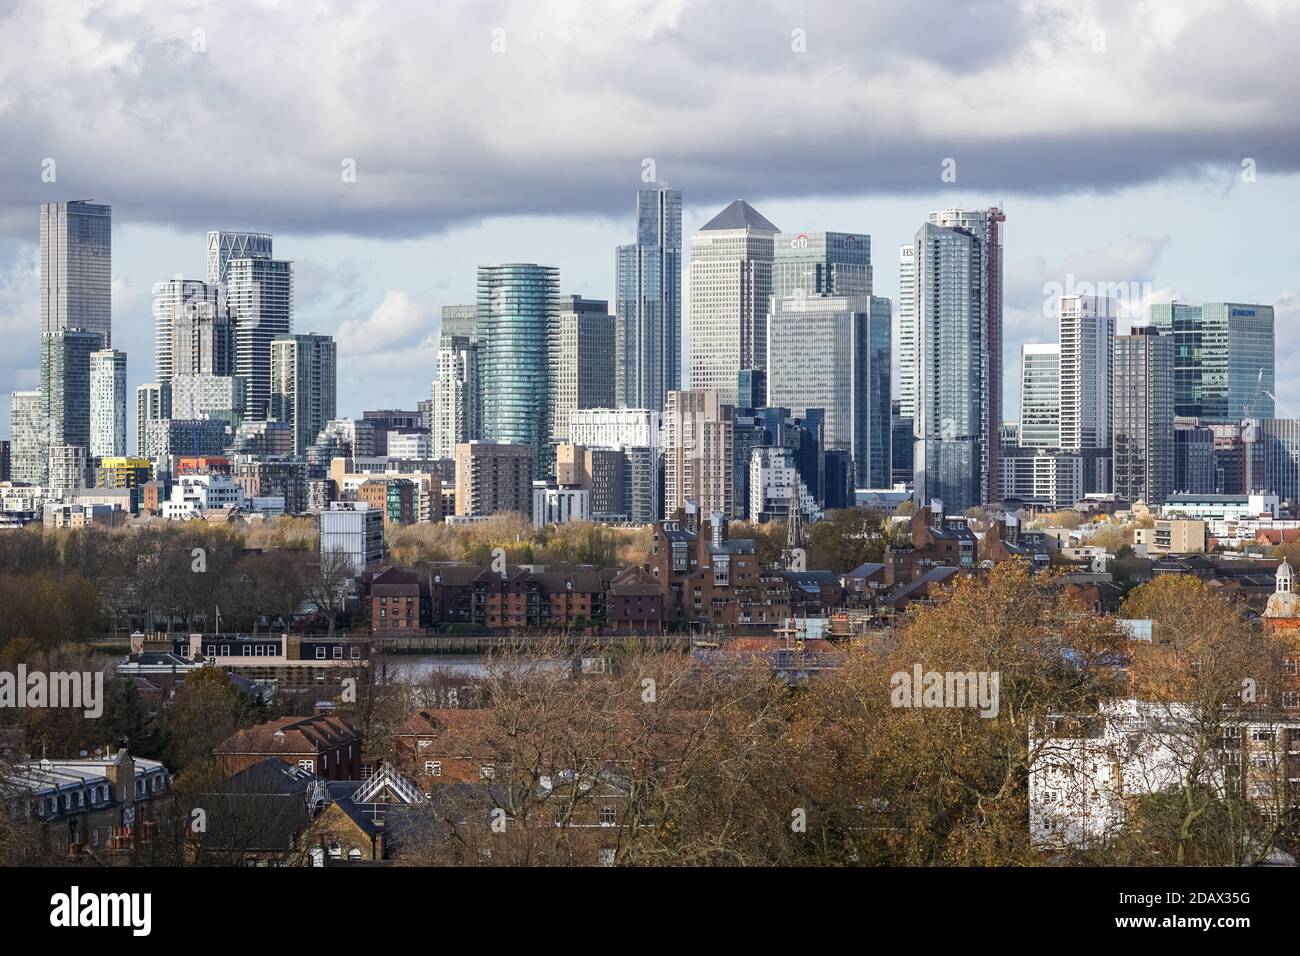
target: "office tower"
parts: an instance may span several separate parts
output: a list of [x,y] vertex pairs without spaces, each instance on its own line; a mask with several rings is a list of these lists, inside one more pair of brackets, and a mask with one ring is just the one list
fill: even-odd
[[230,444],[229,425],[218,419],[190,419],[166,418],[146,420],[140,456],[151,459],[158,465],[159,470],[170,470],[170,458],[174,456],[222,456]]
[[1055,344],[1024,344],[1022,348],[1020,405],[1021,411],[1018,429],[1018,446],[1026,448],[1043,448],[1054,449],[1060,447],[1061,377],[1061,348]]
[[768,405],[767,369],[743,369],[739,371],[738,380],[737,408],[759,408]]
[[905,484],[910,486],[913,481],[913,461],[914,445],[913,420],[902,415],[902,399],[891,401],[891,485]]
[[137,407],[137,438],[136,451],[138,455],[145,455],[147,426],[149,422],[169,419],[171,415],[171,388],[169,383],[147,383],[136,387]]
[[791,408],[800,417],[811,408],[824,409],[824,447],[850,451],[854,461],[854,479],[858,487],[883,488],[889,486],[891,466],[891,344],[890,340],[891,308],[889,300],[881,297],[816,295],[778,299],[774,296],[769,324],[767,368],[769,405]]
[[11,480],[20,484],[39,485],[44,484],[46,471],[48,466],[43,435],[43,412],[41,394],[39,390],[27,391],[16,391],[11,394]]
[[720,404],[733,406],[738,396],[738,374],[741,369],[763,368],[766,357],[766,315],[769,303],[775,238],[779,230],[745,201],[736,199],[692,236],[690,275],[690,389],[716,391]]
[[1114,338],[1113,408],[1113,490],[1117,496],[1132,501],[1142,500],[1149,505],[1161,505],[1173,490],[1175,461],[1174,438],[1174,383],[1175,341],[1171,335],[1161,335],[1155,326],[1134,327],[1130,334]]
[[209,418],[221,420],[234,429],[242,423],[244,416],[245,383],[237,376],[222,376],[203,374],[189,375],[175,375],[170,383],[171,415],[179,419],[194,419]]
[[9,440],[0,440],[0,482],[5,482],[12,481],[12,460],[11,456],[12,448],[12,442]]
[[90,354],[90,398],[91,420],[89,454],[94,458],[123,456],[126,452],[127,430],[126,375],[126,353],[119,350],[103,349]]
[[916,246],[914,242],[901,245],[899,256],[899,292],[897,333],[897,371],[899,383],[900,418],[914,423],[916,416],[917,382],[916,319]]
[[444,343],[455,337],[463,337],[477,343],[477,306],[473,304],[444,305],[441,310],[441,318],[440,341]]
[[224,286],[228,280],[229,264],[232,260],[249,258],[272,259],[273,236],[262,233],[218,230],[208,232],[207,243],[207,283],[214,287]]
[[723,401],[717,390],[693,389],[668,392],[662,435],[665,475],[664,509],[669,516],[692,500],[705,513],[717,512],[729,517],[739,516],[734,498],[733,471],[734,407]]
[[1176,417],[1173,424],[1175,464],[1173,489],[1177,493],[1204,494],[1216,493],[1216,467],[1214,433],[1211,427],[1200,425],[1196,418]]
[[111,345],[111,207],[85,201],[41,203],[40,214],[40,292],[41,332],[45,334],[76,329],[100,334],[104,349]]
[[553,464],[548,398],[549,353],[556,336],[559,272],[555,267],[527,264],[506,264],[478,267],[477,332],[482,353],[481,366],[483,434],[487,440],[527,445],[533,449],[533,475],[547,476]]
[[550,391],[551,441],[557,443],[568,441],[569,418],[576,409],[615,407],[614,317],[609,315],[606,301],[585,299],[575,295],[560,298],[556,323],[556,335],[549,350],[550,365],[548,377]]
[[281,336],[271,341],[271,417],[292,426],[294,437],[293,453],[302,456],[315,441],[321,430],[336,415],[336,346],[332,337],[313,333]]
[[[995,354],[1001,347],[1001,244],[997,231],[996,209],[971,213],[951,208],[943,213],[934,213],[915,235],[913,293],[917,363],[917,410],[913,425],[915,437],[914,479],[921,501],[939,499],[950,514],[958,514],[995,496],[997,483],[998,429],[1001,424],[1000,390],[988,377],[1001,375],[1001,361]],[[983,226],[970,220],[983,216]]]
[[248,455],[260,458],[281,457],[293,455],[295,446],[295,430],[289,423],[273,419],[243,422],[234,432],[233,441],[229,436],[229,428],[225,429],[227,433],[226,445],[234,455]]
[[[157,380],[161,383],[170,381],[173,374],[194,373],[202,370],[197,367],[199,348],[193,337],[196,323],[201,324],[200,316],[213,315],[212,324],[217,322],[216,315],[226,312],[223,299],[217,286],[205,282],[177,277],[157,283],[153,286],[153,315],[155,327],[155,371]],[[180,360],[177,368],[177,330],[183,323],[186,329],[180,335],[185,340],[179,349]],[[225,320],[228,327],[229,317],[226,313]],[[220,374],[230,374],[228,370]]]
[[42,399],[47,445],[79,445],[88,449],[90,442],[91,354],[104,348],[102,333],[69,329],[42,334]]
[[1275,369],[1274,313],[1272,306],[1234,303],[1206,303],[1200,306],[1176,303],[1151,305],[1151,323],[1165,335],[1172,335],[1175,345],[1174,387],[1176,415],[1199,418],[1203,422],[1238,422],[1246,418],[1272,418],[1275,413],[1274,393]]
[[1300,503],[1300,420],[1267,418],[1249,421],[1244,429],[1250,453],[1250,475],[1247,486],[1251,493],[1262,491],[1276,494],[1284,502],[1289,502],[1293,508]]
[[234,321],[235,357],[235,372],[246,384],[245,415],[250,420],[263,420],[269,415],[271,343],[277,336],[292,334],[293,286],[292,262],[283,260],[246,257],[229,259],[224,263],[227,303]]
[[871,296],[873,284],[869,235],[832,232],[782,233],[775,237],[771,294],[777,300],[790,297],[798,298],[819,295],[850,296]]
[[682,192],[661,184],[638,189],[636,242],[616,248],[615,336],[615,390],[617,407],[662,409],[666,392],[680,387]]
[[434,458],[452,458],[456,445],[479,439],[482,434],[482,415],[479,350],[472,339],[461,334],[443,338],[437,356],[437,374],[432,386],[433,423],[431,431]]
[[461,516],[486,516],[499,513],[518,512],[527,517],[531,515],[534,450],[531,445],[502,443],[491,441],[474,441],[457,445],[454,455],[456,515]]
[[340,552],[347,556],[352,573],[357,576],[369,568],[378,567],[384,560],[384,511],[360,501],[336,501],[330,503],[329,508],[320,512],[318,520],[319,534],[319,551],[321,555]]
[[1110,460],[1113,344],[1119,308],[1117,301],[1109,297],[1069,295],[1061,297],[1059,305],[1060,389],[1060,446],[1063,451],[1077,454],[1084,460],[1084,493],[1109,492],[1112,469]]

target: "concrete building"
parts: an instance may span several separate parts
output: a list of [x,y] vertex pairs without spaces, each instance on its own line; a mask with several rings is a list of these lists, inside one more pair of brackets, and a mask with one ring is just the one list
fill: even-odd
[[1152,506],[1163,503],[1173,491],[1175,458],[1173,426],[1174,414],[1174,338],[1160,334],[1155,326],[1134,327],[1131,334],[1116,336],[1114,354],[1112,450],[1113,454],[1113,490],[1117,496],[1134,502],[1141,500]]
[[550,524],[558,524],[570,522],[583,522],[591,520],[590,509],[591,492],[587,488],[550,486],[544,481],[533,482],[532,517],[534,527],[540,528]]
[[91,419],[89,453],[91,457],[120,456],[126,454],[127,430],[126,389],[126,353],[119,350],[107,349],[93,352],[90,356],[90,399]]
[[531,512],[533,476],[533,448],[529,445],[484,441],[475,441],[458,445],[455,450],[456,516],[483,517],[501,513],[516,512],[528,516]]
[[247,501],[243,488],[226,475],[216,473],[179,475],[172,486],[170,498],[161,505],[161,515],[170,520],[186,520],[203,517],[204,512],[226,508],[244,508]]
[[170,384],[171,415],[179,419],[194,419],[209,418],[219,420],[236,430],[243,422],[246,384],[239,376],[222,376],[206,374],[181,374],[173,377]]
[[692,500],[706,513],[717,512],[729,517],[736,517],[745,504],[734,501],[733,467],[734,407],[723,401],[718,391],[703,389],[669,392],[662,434],[665,473],[664,509],[666,514],[672,514]]
[[813,495],[796,468],[790,449],[775,447],[759,447],[752,450],[749,468],[749,494],[748,513],[752,521],[788,520],[791,499],[796,485],[800,512],[806,524],[821,520],[822,514]]
[[[215,284],[176,276],[153,285],[153,314],[155,330],[155,376],[159,383],[168,383],[176,372],[193,374],[203,371],[213,372],[213,367],[203,369],[204,331],[210,333],[207,351],[211,361],[225,361],[220,374],[230,374],[230,320],[221,288]],[[211,341],[211,333],[216,333],[217,341]]]
[[148,383],[137,386],[136,393],[136,406],[137,428],[136,453],[144,456],[148,423],[171,418],[171,384],[167,383]]
[[40,391],[16,391],[11,394],[11,481],[29,485],[44,485],[48,464],[43,434],[42,403]]
[[1140,555],[1144,550],[1148,555],[1197,554],[1205,552],[1207,543],[1207,523],[1202,519],[1177,519],[1157,518],[1151,528],[1136,528],[1135,533],[1135,547]]
[[1032,507],[1053,508],[1069,508],[1084,496],[1084,460],[1082,456],[1043,448],[1019,448],[1001,458],[1002,491],[1005,498],[1017,499]]
[[47,495],[52,498],[58,498],[87,487],[88,458],[86,445],[52,444],[48,446],[47,487]]
[[575,411],[570,417],[567,440],[573,443],[590,447],[608,447],[631,446],[659,449],[662,414],[658,409],[642,408],[589,408]]
[[692,236],[690,275],[690,389],[715,391],[721,404],[733,407],[738,395],[738,375],[742,369],[764,368],[766,357],[766,316],[771,288],[775,236],[781,231],[743,200],[736,199]]
[[452,458],[456,445],[482,438],[482,398],[480,376],[480,352],[476,341],[468,336],[448,333],[446,308],[444,308],[444,329],[437,357],[437,372],[432,387],[432,423],[431,433],[434,458]]

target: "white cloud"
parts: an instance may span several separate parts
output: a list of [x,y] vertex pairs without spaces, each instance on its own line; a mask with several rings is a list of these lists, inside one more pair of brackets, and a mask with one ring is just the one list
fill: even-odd
[[429,313],[414,301],[408,292],[401,290],[390,290],[384,296],[381,302],[364,320],[345,320],[337,329],[335,335],[339,350],[353,356],[366,356],[387,351],[403,345],[417,345],[421,339],[428,340],[434,335],[433,321]]

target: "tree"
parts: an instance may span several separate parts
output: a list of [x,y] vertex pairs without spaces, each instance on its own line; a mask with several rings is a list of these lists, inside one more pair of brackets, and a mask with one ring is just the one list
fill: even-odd
[[872,510],[854,508],[829,511],[825,519],[808,527],[808,567],[845,573],[866,562],[878,562],[882,560],[886,540],[880,514]]
[[334,638],[337,616],[344,609],[347,587],[354,577],[351,560],[348,554],[340,549],[322,551],[318,561],[307,566],[304,583],[306,598],[327,616],[329,637]]

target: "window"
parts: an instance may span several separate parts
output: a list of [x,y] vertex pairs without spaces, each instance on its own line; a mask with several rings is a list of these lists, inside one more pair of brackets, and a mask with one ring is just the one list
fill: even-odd
[[1252,730],[1251,739],[1256,742],[1268,742],[1274,740],[1274,735],[1273,731],[1261,728],[1256,728]]
[[325,647],[319,646],[315,648],[316,654],[316,659],[320,659],[322,660],[326,658]]
[[597,865],[614,867],[616,851],[612,848],[601,848],[597,850]]
[[298,760],[298,768],[314,772],[315,768],[315,764],[314,760],[308,759]]
[[442,767],[440,761],[425,761],[425,775],[436,777],[441,776]]
[[360,659],[360,647],[356,645],[352,645],[350,649],[350,655],[352,659]]
[[485,764],[480,766],[480,777],[485,780],[490,780],[494,778],[495,772],[494,764]]
[[341,659],[343,655],[342,653],[343,649],[341,645],[336,645],[333,649],[333,659]]
[[614,826],[617,822],[617,813],[615,807],[606,805],[602,807],[599,813],[599,821],[601,826]]
[[358,861],[362,859],[362,851],[358,848],[353,847],[348,851],[348,859],[351,861]]

